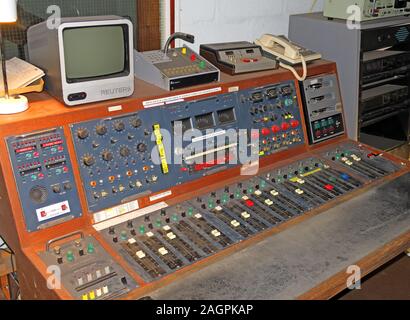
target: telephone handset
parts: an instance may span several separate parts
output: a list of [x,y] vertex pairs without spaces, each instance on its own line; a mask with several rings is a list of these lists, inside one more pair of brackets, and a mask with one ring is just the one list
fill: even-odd
[[[265,52],[276,57],[280,60],[280,66],[287,69],[291,71],[299,81],[305,81],[307,74],[307,68],[306,63],[317,59],[321,59],[322,56],[318,53],[312,51],[299,46],[291,42],[284,36],[274,36],[270,34],[266,34],[261,37],[254,42],[258,45],[260,45]],[[301,77],[292,66],[301,63],[303,67],[303,74]]]

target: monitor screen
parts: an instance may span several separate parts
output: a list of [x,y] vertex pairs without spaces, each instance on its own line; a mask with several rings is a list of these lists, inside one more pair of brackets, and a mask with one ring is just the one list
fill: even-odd
[[89,80],[94,78],[110,76],[128,71],[127,65],[128,49],[127,44],[128,30],[123,30],[128,27],[121,25],[110,25],[108,26],[84,27],[64,29],[63,36],[65,63],[65,67],[67,82],[77,82]]

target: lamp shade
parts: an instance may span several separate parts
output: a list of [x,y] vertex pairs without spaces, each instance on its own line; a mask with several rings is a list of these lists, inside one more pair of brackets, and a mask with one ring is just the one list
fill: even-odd
[[0,0],[0,23],[9,23],[16,22],[17,20],[17,0]]

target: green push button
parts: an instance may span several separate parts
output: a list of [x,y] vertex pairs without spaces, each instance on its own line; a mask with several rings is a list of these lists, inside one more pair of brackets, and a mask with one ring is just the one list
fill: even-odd
[[235,193],[235,197],[236,199],[240,199],[242,196],[240,189],[239,191],[238,189]]
[[177,222],[178,221],[178,217],[175,213],[172,217],[172,221]]
[[87,251],[90,255],[91,254],[95,252],[95,249],[93,243],[89,243],[87,246]]
[[208,203],[208,208],[211,209],[215,208],[215,204],[213,200],[209,200]]
[[261,180],[260,182],[260,186],[261,188],[265,188],[266,186],[266,181],[265,180]]
[[74,255],[72,251],[68,251],[67,254],[67,261],[69,262],[73,262],[74,260]]
[[162,223],[161,220],[157,219],[159,220],[156,220],[156,225],[158,228],[161,227]]
[[143,225],[142,224],[139,228],[140,235],[141,234],[145,234],[145,226]]
[[199,64],[199,68],[201,69],[205,69],[206,68],[206,64],[205,61],[201,61]]
[[128,239],[127,231],[122,231],[121,234],[121,239],[125,241],[126,240]]
[[189,207],[188,210],[188,216],[192,217],[191,216],[193,215],[194,209],[191,207]]

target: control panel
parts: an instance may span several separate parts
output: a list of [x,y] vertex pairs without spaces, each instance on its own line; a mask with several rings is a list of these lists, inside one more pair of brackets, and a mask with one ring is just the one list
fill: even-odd
[[48,267],[55,266],[59,268],[61,273],[61,284],[75,299],[88,300],[103,300],[119,298],[138,286],[131,276],[120,267],[92,236],[84,237],[83,233],[78,233],[67,236],[77,236],[77,240],[65,242],[61,245],[50,246],[50,241],[45,251],[40,253],[40,257]]
[[89,211],[94,212],[126,203],[130,203],[138,197],[156,192],[233,167],[258,159],[262,156],[268,155],[304,144],[304,140],[296,89],[294,82],[291,81],[234,93],[218,95],[210,98],[148,109],[119,117],[96,120],[70,125]]
[[325,75],[320,77],[309,78],[302,83],[302,90],[306,122],[309,138],[309,143],[314,144],[336,136],[342,135],[345,131],[342,105],[338,83],[336,75]]
[[259,155],[264,156],[283,151],[296,146],[304,144],[304,139],[301,116],[297,98],[298,96],[294,83],[290,81],[279,84],[244,91],[239,93],[239,104],[241,109],[245,111],[244,117],[248,122],[248,127],[259,131]]
[[13,167],[13,171],[19,194],[20,202],[23,210],[27,231],[32,232],[61,223],[82,215],[78,194],[72,170],[72,166],[65,139],[63,127],[6,138],[10,159]]
[[200,54],[215,65],[222,71],[232,75],[266,70],[278,69],[279,65],[278,61],[264,56],[261,47],[252,43],[244,41],[239,42],[207,44],[200,45]]
[[196,85],[219,81],[220,77],[220,71],[214,66],[202,57],[188,47],[169,49],[166,53],[162,50],[158,50],[143,52],[134,51],[134,60],[135,76],[143,80],[166,90],[170,91]]

